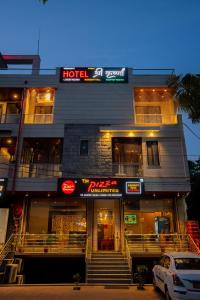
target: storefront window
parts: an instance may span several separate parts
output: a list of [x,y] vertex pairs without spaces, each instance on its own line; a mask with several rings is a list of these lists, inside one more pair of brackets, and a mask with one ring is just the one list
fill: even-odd
[[124,226],[126,234],[149,234],[153,233],[158,234],[164,231],[167,233],[173,232],[174,230],[172,212],[173,211],[172,206],[172,200],[164,200],[140,200],[140,210],[136,210],[131,204],[135,200],[131,200],[126,203],[124,209]]
[[36,200],[32,200],[30,205],[30,209],[27,232],[32,233],[53,233],[57,234],[80,233],[86,233],[86,209],[85,200],[67,200],[63,199],[55,200],[45,200],[40,199]]

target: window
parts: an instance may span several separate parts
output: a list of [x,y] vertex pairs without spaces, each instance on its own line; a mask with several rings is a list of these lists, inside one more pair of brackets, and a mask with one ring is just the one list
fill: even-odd
[[158,145],[158,141],[148,141],[146,142],[147,148],[147,157],[148,165],[151,166],[158,166],[160,165],[159,158]]
[[80,140],[80,156],[88,156],[88,140]]

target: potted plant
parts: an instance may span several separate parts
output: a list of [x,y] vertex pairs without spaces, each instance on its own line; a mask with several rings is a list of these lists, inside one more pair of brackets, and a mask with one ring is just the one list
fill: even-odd
[[146,274],[148,270],[147,266],[143,265],[138,265],[137,267],[137,271],[134,275],[134,278],[138,285],[137,284],[137,289],[142,290],[144,290],[144,286],[146,278]]
[[80,290],[80,286],[79,285],[81,278],[80,274],[78,273],[77,273],[73,275],[73,279],[75,284],[75,287],[72,288],[75,290]]

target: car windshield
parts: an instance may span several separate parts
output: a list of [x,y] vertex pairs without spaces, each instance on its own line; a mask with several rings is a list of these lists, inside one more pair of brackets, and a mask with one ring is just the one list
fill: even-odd
[[200,270],[200,258],[176,258],[175,261],[175,265],[177,270]]

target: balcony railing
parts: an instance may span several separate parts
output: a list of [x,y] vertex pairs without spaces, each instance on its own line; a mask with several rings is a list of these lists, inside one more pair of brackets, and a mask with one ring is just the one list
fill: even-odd
[[85,252],[87,236],[85,232],[81,233],[77,233],[69,232],[65,234],[32,234],[16,235],[15,238],[14,248],[16,252],[25,253],[23,254],[30,253],[56,253],[60,254],[69,253],[83,253]]
[[186,251],[193,251],[190,246],[190,239],[189,235],[185,234],[179,234],[175,233],[173,234],[126,234],[126,237],[128,244],[130,252],[135,255],[143,253],[148,254],[159,254],[163,252]]
[[20,115],[18,114],[4,114],[0,115],[0,123],[3,124],[18,124],[19,122]]
[[113,175],[117,176],[126,177],[141,177],[143,174],[142,165],[138,164],[138,163],[133,164],[129,163],[113,163]]
[[135,114],[135,123],[138,124],[144,125],[159,124],[177,124],[177,115],[173,114],[168,115],[166,114]]
[[52,124],[53,122],[53,114],[26,114],[25,116],[24,123],[29,124]]
[[[26,114],[24,119],[24,123],[27,124],[52,124],[53,122],[53,114]],[[3,114],[1,115],[0,116],[0,124],[19,124],[19,120],[20,116],[19,114]]]
[[61,177],[62,175],[61,168],[61,164],[53,164],[47,163],[43,164],[39,163],[32,163],[28,164],[20,164],[18,173],[18,177],[29,178],[34,178]]

